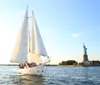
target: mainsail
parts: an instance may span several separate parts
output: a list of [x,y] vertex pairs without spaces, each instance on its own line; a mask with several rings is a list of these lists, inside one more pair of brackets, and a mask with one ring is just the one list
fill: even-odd
[[18,63],[24,63],[27,59],[27,45],[28,39],[27,41],[28,31],[28,9],[27,9],[24,20],[22,26],[19,31],[16,44],[15,45],[12,57],[11,58],[11,62]]

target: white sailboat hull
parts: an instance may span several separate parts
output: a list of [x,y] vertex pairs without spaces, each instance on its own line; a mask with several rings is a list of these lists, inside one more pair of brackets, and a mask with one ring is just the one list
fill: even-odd
[[18,72],[23,75],[43,75],[43,65],[37,65],[39,66],[31,67],[25,67],[22,69],[19,68]]

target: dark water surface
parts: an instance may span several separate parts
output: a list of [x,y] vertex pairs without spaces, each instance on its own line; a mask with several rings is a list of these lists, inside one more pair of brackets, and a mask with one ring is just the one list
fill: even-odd
[[24,76],[18,75],[17,71],[18,67],[16,66],[0,66],[0,85],[100,85],[100,67],[73,67],[57,66],[45,66],[44,69],[45,71],[43,76]]

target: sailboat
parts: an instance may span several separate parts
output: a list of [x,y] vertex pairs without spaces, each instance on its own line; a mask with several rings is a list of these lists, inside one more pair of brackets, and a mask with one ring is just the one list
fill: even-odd
[[[47,53],[41,37],[37,24],[35,18],[33,11],[32,14],[32,22],[31,31],[29,30],[28,19],[29,19],[28,14],[28,8],[27,8],[24,18],[21,28],[20,27],[17,39],[13,52],[12,56],[10,61],[13,63],[18,63],[19,65],[19,67],[18,72],[24,75],[26,74],[27,76],[27,74],[32,75],[42,75],[43,73],[43,68],[45,64],[50,62],[50,59]],[[44,57],[46,57],[46,61],[44,62],[42,61],[41,56]]]

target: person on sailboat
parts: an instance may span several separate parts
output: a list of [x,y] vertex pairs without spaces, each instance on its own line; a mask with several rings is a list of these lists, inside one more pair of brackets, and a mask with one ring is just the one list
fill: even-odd
[[30,64],[32,67],[37,66],[35,62],[33,62]]
[[19,65],[19,68],[24,68],[24,66],[21,62]]
[[29,64],[26,60],[25,66],[28,67],[29,67]]
[[26,61],[26,65],[24,66],[28,67],[32,67],[37,66],[35,62],[29,63]]

